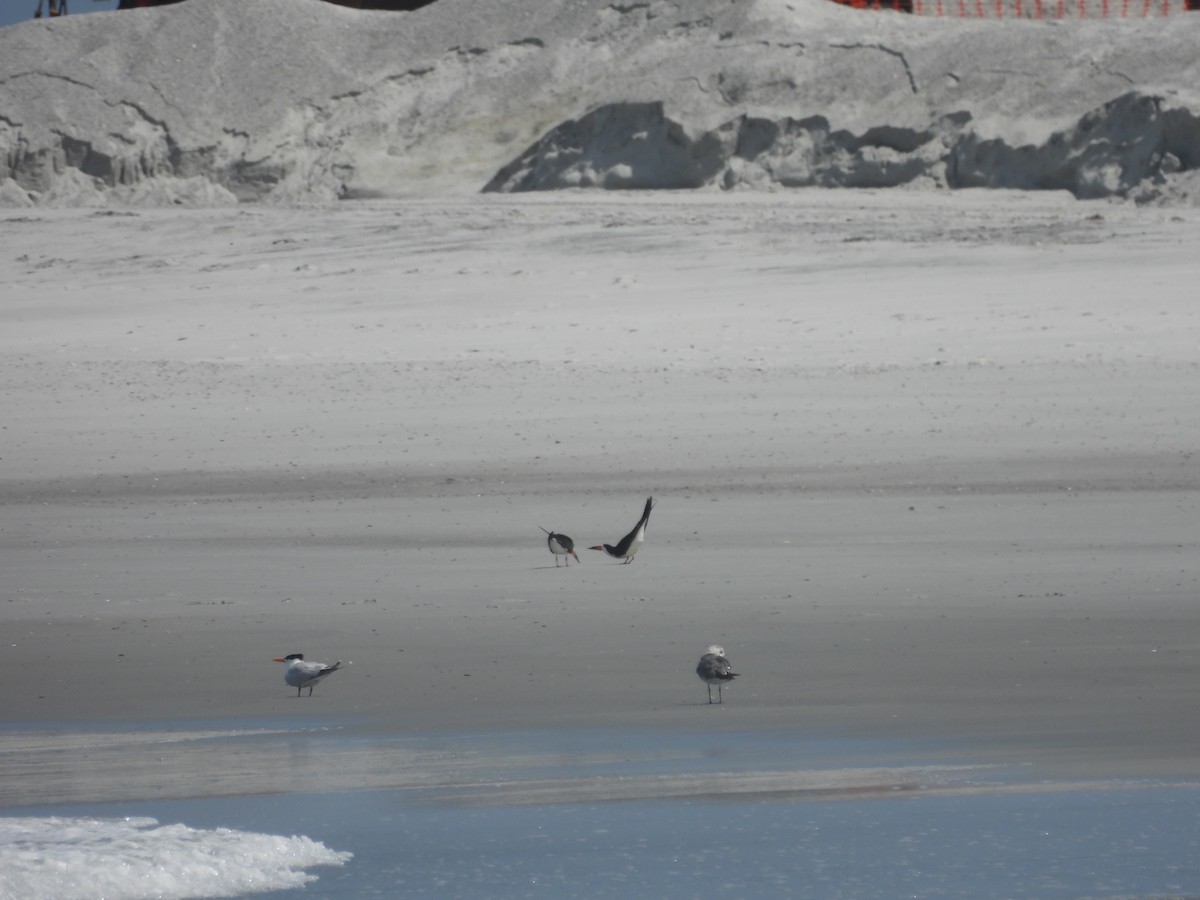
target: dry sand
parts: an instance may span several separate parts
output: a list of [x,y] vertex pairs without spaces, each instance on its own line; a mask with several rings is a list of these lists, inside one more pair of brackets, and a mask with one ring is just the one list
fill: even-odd
[[[147,212],[126,217],[67,211],[1,219],[3,443],[0,622],[6,682],[0,701],[11,749],[28,729],[153,727],[227,720],[272,724],[355,718],[401,733],[620,727],[727,732],[775,729],[944,741],[989,759],[1032,763],[1071,775],[1199,776],[1200,696],[1198,335],[1194,216],[1085,205],[1060,197],[819,195],[786,198],[502,200],[302,210]],[[651,494],[657,500],[644,550],[628,567],[581,548],[582,565],[556,569],[538,526],[567,532],[581,547],[621,537]],[[294,651],[353,664],[298,700],[271,657]],[[722,642],[743,677],[711,708],[692,667],[710,642]]]

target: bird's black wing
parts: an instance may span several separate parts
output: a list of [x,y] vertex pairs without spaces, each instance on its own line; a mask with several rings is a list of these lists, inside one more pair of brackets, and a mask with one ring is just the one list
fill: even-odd
[[612,555],[617,556],[624,556],[628,550],[639,531],[647,525],[652,507],[652,497],[647,499],[643,514],[636,526],[613,548]]

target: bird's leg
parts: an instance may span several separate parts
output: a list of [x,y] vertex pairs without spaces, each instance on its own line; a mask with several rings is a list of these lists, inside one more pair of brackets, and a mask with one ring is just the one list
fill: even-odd
[[723,685],[718,684],[718,703],[723,704],[723,698],[722,691]]
[[706,685],[708,693],[708,703],[712,705],[711,692],[711,685]]
[[297,696],[300,697],[302,688],[298,686],[297,691]]

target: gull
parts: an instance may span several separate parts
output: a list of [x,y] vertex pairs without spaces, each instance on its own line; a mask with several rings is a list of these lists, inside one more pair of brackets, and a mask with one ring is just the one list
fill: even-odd
[[[547,544],[550,551],[555,557],[556,568],[558,565],[558,560],[559,556],[574,556],[578,564],[579,560],[574,548],[574,541],[569,537],[565,535],[549,531],[539,526],[547,535]],[[565,565],[569,566],[569,560],[568,558]]]
[[718,702],[723,704],[722,691],[723,684],[731,681],[739,675],[731,671],[731,663],[725,656],[725,651],[723,647],[714,644],[709,646],[701,658],[696,669],[698,677],[706,683],[708,690],[708,702],[712,704],[711,693],[711,686],[715,684],[718,688]]
[[616,545],[603,544],[590,547],[589,549],[601,551],[614,558],[622,559],[624,564],[630,564],[644,540],[645,531],[653,504],[651,496],[647,501],[641,518],[635,527]]
[[318,682],[339,669],[343,662],[339,660],[331,666],[316,662],[305,661],[303,653],[294,653],[286,656],[273,658],[273,661],[286,663],[287,667],[284,674],[284,680],[288,685],[297,687],[298,698],[302,688],[308,687],[310,696],[312,696],[313,688]]

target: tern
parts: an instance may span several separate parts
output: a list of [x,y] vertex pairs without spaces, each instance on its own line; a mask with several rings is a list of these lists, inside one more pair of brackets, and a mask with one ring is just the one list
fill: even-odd
[[[574,541],[568,536],[550,531],[540,527],[547,535],[547,544],[550,551],[555,557],[556,568],[558,565],[558,558],[561,556],[574,556],[578,564],[579,560],[574,548]],[[569,560],[568,558],[565,565],[569,566]]]
[[646,503],[643,514],[635,527],[615,546],[607,544],[593,546],[588,549],[602,551],[611,557],[624,560],[623,564],[628,564],[632,562],[635,555],[644,541],[645,532],[653,503],[652,497],[648,497]]
[[282,662],[287,665],[284,675],[284,680],[288,685],[297,687],[298,698],[302,689],[307,686],[311,697],[315,685],[326,677],[339,669],[343,662],[339,660],[331,666],[316,662],[305,661],[303,653],[294,653],[286,656],[273,658],[273,661]]
[[711,686],[715,684],[718,688],[718,703],[723,703],[722,692],[722,685],[739,676],[731,671],[731,663],[725,656],[725,649],[718,645],[710,645],[699,661],[696,670],[698,677],[706,683],[708,691],[708,702],[712,704],[711,693]]

